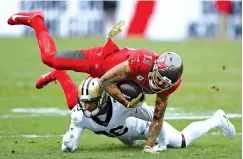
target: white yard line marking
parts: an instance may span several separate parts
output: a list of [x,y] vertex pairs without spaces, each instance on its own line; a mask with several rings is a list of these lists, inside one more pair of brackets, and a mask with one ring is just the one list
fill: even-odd
[[[50,117],[63,116],[68,116],[70,115],[70,111],[68,109],[52,108],[15,108],[10,111],[14,114],[4,114],[0,115],[0,118],[4,119],[11,118],[24,118],[39,117],[52,116]],[[165,120],[186,120],[201,119],[205,119],[210,118],[213,114],[214,113],[209,113],[203,112],[205,113],[199,112],[186,112],[181,108],[177,108],[169,107],[166,112],[165,116]],[[242,118],[242,114],[233,113],[229,113],[227,114],[228,118]]]
[[[170,116],[166,115],[165,116],[165,120],[177,120],[181,119],[182,120],[186,120],[201,119],[207,119],[213,116],[211,115],[185,115],[188,113],[181,113],[181,115],[176,116],[172,114]],[[242,114],[227,114],[227,117],[230,118],[242,118]]]
[[12,135],[0,136],[0,138],[59,138],[63,136],[64,135],[44,135],[30,134],[21,134],[19,135]]
[[27,138],[52,138],[61,137],[64,135],[43,135],[29,134],[21,134],[20,137]]
[[[16,114],[2,114],[1,116],[0,114],[0,118],[4,119],[13,118],[30,118],[34,117],[32,118],[39,117],[46,117],[44,116],[48,117],[52,117],[61,116],[60,114],[22,114],[24,115]],[[64,116],[68,116],[66,115],[61,115]]]
[[63,116],[71,114],[70,113],[70,111],[68,110],[62,110],[58,108],[16,108],[11,110],[13,111],[11,112],[16,113],[23,113],[38,114],[55,114]]

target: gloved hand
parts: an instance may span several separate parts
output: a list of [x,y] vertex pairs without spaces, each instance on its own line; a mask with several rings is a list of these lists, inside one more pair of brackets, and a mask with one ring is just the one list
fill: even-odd
[[142,105],[145,99],[145,95],[141,92],[137,97],[133,99],[128,103],[127,108],[131,108],[138,107]]
[[113,27],[108,34],[107,40],[108,39],[112,38],[118,34],[122,31],[122,27],[125,23],[125,21],[121,20],[117,23],[117,24],[113,26]]
[[77,148],[77,146],[73,143],[75,143],[75,139],[73,134],[69,131],[63,136],[62,151],[63,152],[74,152]]

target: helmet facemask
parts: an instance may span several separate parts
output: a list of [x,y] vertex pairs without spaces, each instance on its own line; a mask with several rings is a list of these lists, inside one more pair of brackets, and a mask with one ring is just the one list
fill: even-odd
[[[158,70],[158,67],[156,65],[158,64],[155,64],[153,68],[153,70],[149,75],[149,81],[150,87],[152,87],[154,89],[162,90],[167,89],[172,86],[176,84],[173,84],[171,80],[167,77],[165,76],[161,76]],[[160,81],[158,82],[162,81],[163,83],[163,88],[162,88],[159,86],[158,86],[156,81]],[[155,79],[156,77],[157,79],[157,80]]]
[[[149,84],[152,89],[156,89],[161,91],[169,88],[177,84],[178,82],[178,80],[182,73],[183,69],[183,65],[180,56],[175,53],[171,52],[169,52],[161,55],[155,62],[152,69],[152,72],[149,73]],[[163,85],[161,86],[160,86],[156,83],[159,82],[162,81]]]
[[[98,115],[98,114],[102,108],[104,108],[106,104],[108,95],[105,93],[103,93],[102,96],[95,98],[92,99],[91,97],[89,100],[82,98],[82,96],[78,97],[78,101],[81,109],[86,117],[89,117]],[[91,103],[89,102],[94,102],[96,104],[96,108],[93,110],[91,112],[86,109],[85,104],[86,103]]]

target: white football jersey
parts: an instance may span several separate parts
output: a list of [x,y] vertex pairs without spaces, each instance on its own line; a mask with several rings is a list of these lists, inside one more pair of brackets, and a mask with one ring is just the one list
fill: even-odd
[[[77,148],[79,143],[80,137],[84,129],[88,129],[98,134],[106,135],[106,136],[118,138],[120,141],[127,145],[131,145],[135,144],[139,140],[146,140],[148,135],[149,127],[153,117],[154,108],[147,106],[145,102],[142,106],[131,109],[132,108],[128,109],[118,102],[114,101],[113,98],[109,98],[108,103],[108,110],[106,120],[105,122],[101,122],[97,117],[92,117],[92,118],[85,116],[83,112],[77,104],[72,110],[71,116],[72,120],[69,129],[63,138],[62,151],[69,151],[74,152]],[[164,121],[163,127],[161,130],[160,135],[165,133],[168,138],[169,142],[169,146],[176,147],[180,147],[181,143],[181,132],[178,131],[168,123]],[[155,141],[158,142],[158,139]]]
[[[153,116],[153,108],[145,105],[135,108],[131,108],[129,109],[125,107],[120,103],[116,101],[111,98],[109,98],[107,115],[106,120],[107,121],[102,122],[96,117],[86,117],[83,112],[84,111],[76,109],[75,107],[72,111],[72,120],[78,120],[78,122],[76,122],[80,128],[87,129],[91,130],[97,134],[101,134],[106,135],[112,137],[125,138],[135,136],[139,133],[143,135],[146,135],[144,128],[149,124],[143,120],[149,121],[151,121]],[[137,117],[131,119],[127,117]],[[140,128],[143,127],[143,129]],[[139,118],[141,119],[136,119]]]

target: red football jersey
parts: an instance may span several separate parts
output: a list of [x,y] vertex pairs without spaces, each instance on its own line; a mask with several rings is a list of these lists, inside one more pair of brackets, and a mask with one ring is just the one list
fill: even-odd
[[160,56],[151,51],[143,49],[137,49],[139,50],[135,50],[130,54],[129,59],[130,62],[129,65],[132,71],[132,74],[129,75],[128,79],[132,80],[136,82],[143,88],[144,92],[148,93],[149,94],[158,94],[161,96],[168,96],[178,88],[181,82],[181,77],[179,80],[176,85],[173,86],[167,89],[160,91],[162,90],[157,90],[150,87],[149,82],[149,73],[152,68],[154,61]]
[[131,49],[127,48],[119,49],[115,43],[114,44],[112,40],[108,40],[106,44],[103,48],[101,52],[95,55],[96,56],[101,60],[95,65],[93,65],[93,69],[91,70],[90,75],[94,77],[99,77],[99,78],[109,70],[118,64],[128,59],[130,61],[129,63],[130,69],[131,67],[132,73],[125,79],[131,80],[137,83],[142,87],[144,92],[149,94],[153,94],[157,93],[161,96],[168,96],[178,88],[181,82],[181,77],[179,80],[176,85],[173,86],[163,91],[159,90],[152,89],[149,84],[149,78],[148,76],[151,69],[155,60],[160,56],[150,50],[142,49]]

